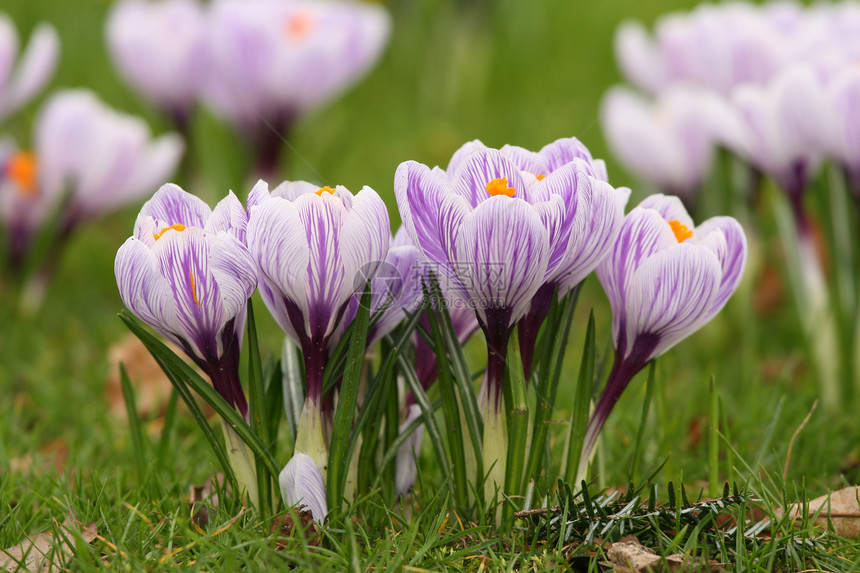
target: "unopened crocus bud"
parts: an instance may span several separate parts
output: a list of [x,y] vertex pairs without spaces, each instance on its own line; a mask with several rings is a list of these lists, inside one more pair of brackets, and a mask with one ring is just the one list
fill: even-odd
[[327,515],[328,511],[325,486],[321,472],[310,456],[300,453],[296,453],[285,466],[279,476],[279,482],[282,498],[286,506],[304,506],[311,511],[314,521],[322,523]]
[[[422,423],[413,433],[409,435],[400,447],[397,453],[395,471],[395,491],[397,496],[406,495],[412,488],[415,482],[417,474],[417,467],[416,460],[419,456],[424,432],[424,426]],[[413,404],[408,407],[406,418],[397,430],[402,434],[409,425],[421,416],[421,410],[417,404]]]

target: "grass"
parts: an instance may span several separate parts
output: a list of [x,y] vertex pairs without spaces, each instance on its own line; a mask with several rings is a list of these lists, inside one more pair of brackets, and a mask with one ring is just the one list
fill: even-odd
[[[417,491],[405,507],[387,508],[377,493],[360,500],[350,519],[312,535],[272,536],[257,514],[225,495],[202,529],[192,522],[187,503],[189,487],[205,483],[219,465],[189,414],[180,408],[171,424],[155,413],[144,417],[137,447],[126,421],[110,414],[105,385],[115,366],[108,363],[108,349],[127,334],[116,314],[122,308],[112,272],[114,252],[132,229],[134,207],[89,227],[70,242],[55,282],[38,317],[18,315],[14,287],[5,276],[0,283],[0,529],[0,547],[11,547],[33,533],[52,530],[71,511],[83,524],[95,523],[100,537],[92,543],[75,542],[71,570],[250,570],[289,566],[336,570],[567,570],[569,562],[593,571],[605,556],[597,546],[568,547],[525,526],[500,531],[476,514],[477,524],[457,515],[428,443],[423,449]],[[660,13],[688,3],[623,1],[585,6],[563,0],[459,2],[401,0],[388,4],[394,16],[393,38],[381,65],[359,86],[298,125],[285,158],[285,176],[344,184],[355,191],[366,183],[381,193],[397,221],[392,185],[394,167],[407,158],[443,166],[459,144],[478,137],[492,147],[512,143],[535,148],[562,136],[578,135],[598,157],[607,157],[613,183],[633,185],[640,199],[642,190],[611,161],[596,124],[599,96],[618,76],[611,58],[611,30],[625,16],[651,22]],[[789,443],[817,398],[818,388],[807,360],[798,317],[787,293],[764,283],[767,268],[781,272],[767,197],[757,207],[753,257],[742,289],[711,324],[658,361],[649,406],[643,411],[646,371],[635,380],[608,421],[599,451],[597,487],[638,483],[655,468],[661,496],[670,480],[698,494],[715,470],[719,481],[737,482],[765,512],[860,481],[860,451],[855,403],[836,411],[814,413],[794,441],[788,461]],[[102,0],[32,0],[4,6],[23,31],[45,18],[59,27],[64,56],[53,87],[90,86],[115,107],[146,116],[159,133],[167,124],[117,79],[105,52],[101,25],[109,3]],[[781,520],[768,537],[733,543],[721,536],[725,554],[742,570],[857,569],[858,544],[831,536],[809,524]],[[249,158],[227,128],[202,111],[195,126],[194,156],[201,178],[188,185],[210,200],[233,188],[242,196],[250,187],[245,174]],[[575,385],[589,312],[594,312],[599,360],[609,340],[611,315],[594,277],[584,285],[573,321],[557,411],[549,422],[550,462],[559,467],[572,391]],[[262,355],[280,352],[281,331],[256,302]],[[698,556],[708,549],[703,541],[665,531],[657,546],[667,552],[683,548]],[[720,419],[717,466],[709,456],[710,382],[713,375]],[[3,126],[21,142],[26,142],[37,105]],[[481,366],[481,341],[475,340],[465,350],[471,367]],[[139,393],[140,373],[128,372]],[[755,305],[767,293],[776,302]]]

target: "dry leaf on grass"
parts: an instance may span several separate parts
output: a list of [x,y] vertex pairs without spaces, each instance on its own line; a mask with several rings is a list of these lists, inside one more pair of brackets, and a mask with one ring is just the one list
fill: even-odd
[[[808,502],[804,509],[799,503],[794,505],[789,509],[789,514],[792,519],[799,519],[803,514],[811,517],[818,514],[815,524],[826,527],[838,535],[849,538],[860,537],[860,495],[860,486],[851,486],[814,499]],[[778,511],[778,518],[782,515],[782,511]]]
[[[299,518],[299,523],[310,546],[317,546],[322,542],[322,537],[314,521],[311,510],[304,505],[299,505],[295,510]],[[293,535],[296,525],[293,520],[292,511],[282,516],[277,517],[273,523],[271,529],[271,533],[279,533],[276,543],[277,550],[283,550],[288,545],[282,540]]]
[[83,527],[70,513],[59,527],[59,533],[56,537],[53,533],[43,532],[32,537],[15,546],[0,550],[0,569],[7,571],[26,571],[30,573],[66,570],[66,562],[68,557],[74,554],[74,545],[76,538],[76,533],[87,543],[91,543],[98,535],[94,522]]
[[633,536],[629,536],[611,544],[607,551],[608,562],[602,564],[612,567],[617,573],[641,573],[661,571],[710,571],[714,573],[726,571],[723,567],[717,563],[712,561],[706,564],[697,559],[692,559],[680,554],[673,554],[662,558],[650,549],[644,546]]
[[[106,396],[111,414],[115,418],[123,421],[127,419],[127,411],[120,378],[120,363],[124,364],[135,393],[135,401],[138,414],[140,418],[163,417],[173,388],[169,380],[143,344],[133,334],[129,334],[108,349],[109,370],[110,374],[106,384]],[[170,349],[180,356],[184,356],[183,352],[170,342],[165,342]],[[211,416],[213,412],[208,405],[201,401],[200,405],[206,415]],[[196,366],[192,365],[195,370],[199,371]]]
[[192,485],[189,491],[189,506],[192,522],[201,528],[205,528],[208,524],[210,519],[209,508],[218,508],[219,504],[218,491],[224,491],[228,496],[232,490],[229,484],[225,483],[225,476],[220,472],[211,477],[202,485],[198,486]]

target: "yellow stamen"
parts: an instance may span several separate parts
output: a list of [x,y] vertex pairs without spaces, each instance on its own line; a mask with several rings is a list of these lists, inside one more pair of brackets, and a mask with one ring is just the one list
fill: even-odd
[[536,177],[538,181],[542,181],[545,177],[545,175],[543,174],[535,174],[535,178]]
[[285,30],[286,36],[299,40],[306,38],[312,30],[313,26],[313,16],[306,12],[298,12],[298,13],[291,15],[286,22]]
[[179,232],[184,231],[186,227],[183,225],[178,223],[164,228],[160,231],[154,235],[155,240],[159,239],[169,230],[175,230]]
[[516,189],[508,186],[508,182],[506,176],[501,178],[498,178],[491,181],[486,185],[486,190],[491,196],[504,195],[508,197],[512,197],[515,195]]
[[319,196],[322,196],[322,193],[326,192],[327,193],[332,194],[336,191],[335,190],[328,186],[324,186],[314,193]]
[[681,222],[677,220],[672,220],[668,222],[668,223],[674,234],[678,242],[681,243],[693,236],[693,231]]
[[5,168],[7,176],[15,182],[21,195],[28,198],[34,197],[37,192],[37,160],[35,154],[29,151],[24,151],[13,154],[8,161]]
[[193,271],[189,270],[190,282],[191,290],[194,302],[199,306],[201,306],[196,294],[195,284],[194,280]]

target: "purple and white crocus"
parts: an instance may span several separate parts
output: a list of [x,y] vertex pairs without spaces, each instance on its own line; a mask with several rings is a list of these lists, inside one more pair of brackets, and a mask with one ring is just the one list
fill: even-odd
[[651,361],[706,324],[721,310],[739,285],[747,256],[747,246],[744,231],[738,222],[730,217],[713,217],[696,227],[677,197],[653,195],[642,202],[626,216],[614,249],[597,269],[597,275],[609,299],[613,313],[613,337],[615,345],[615,359],[607,383],[589,420],[579,463],[578,480],[583,478],[601,430],[611,411],[633,377]]
[[185,132],[193,109],[200,97],[207,70],[208,36],[208,16],[202,3],[197,0],[173,0],[163,1],[141,0],[123,0],[113,4],[106,26],[106,35],[110,54],[118,71],[133,88],[172,119],[178,130]]
[[523,171],[500,151],[476,146],[447,172],[412,161],[402,163],[395,173],[395,192],[404,227],[439,273],[438,280],[448,290],[473,309],[487,342],[487,399],[485,403],[484,464],[494,472],[487,482],[487,494],[497,484],[503,484],[506,443],[505,423],[501,401],[509,338],[516,324],[525,314],[536,292],[562,260],[567,249],[576,209],[575,195],[578,173],[576,163],[568,164],[541,178]]
[[239,359],[248,299],[258,287],[256,266],[244,243],[248,217],[241,203],[232,192],[212,210],[203,201],[172,184],[166,184],[144,205],[136,221],[134,233],[118,250],[115,263],[116,279],[123,302],[134,314],[184,350],[209,377],[218,393],[247,419],[248,405],[239,379]]
[[267,178],[274,175],[282,142],[297,120],[307,112],[324,104],[363,77],[378,59],[388,39],[390,24],[388,14],[382,6],[350,0],[294,1],[268,0],[215,0],[212,5],[209,49],[211,66],[206,91],[207,102],[215,113],[233,125],[256,148],[259,174]]
[[25,51],[16,65],[19,47],[19,40],[14,23],[7,15],[0,13],[0,121],[10,116],[32,99],[42,90],[53,75],[59,55],[59,38],[55,29],[47,24],[40,24],[34,31]]
[[327,446],[323,432],[323,416],[330,416],[333,402],[330,393],[324,404],[322,381],[330,349],[336,344],[344,314],[353,298],[376,273],[389,251],[390,230],[388,214],[383,201],[372,188],[364,187],[356,196],[344,187],[322,187],[306,182],[285,182],[270,192],[266,182],[260,181],[255,185],[248,198],[249,217],[247,244],[259,270],[259,288],[265,304],[280,326],[301,348],[304,357],[306,381],[306,395],[296,438],[295,452],[310,456],[324,477],[327,471],[328,461]]

